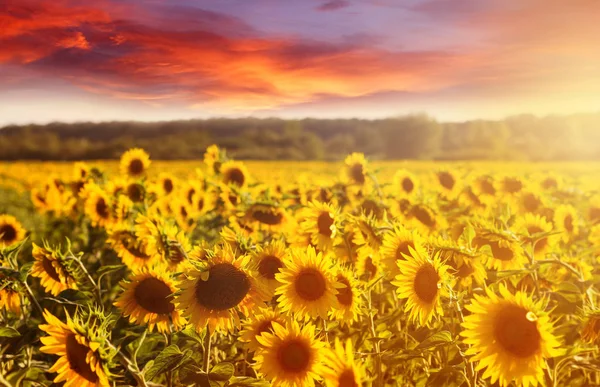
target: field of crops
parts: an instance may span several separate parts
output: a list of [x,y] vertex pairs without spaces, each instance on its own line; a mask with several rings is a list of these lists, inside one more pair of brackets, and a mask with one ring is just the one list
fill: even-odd
[[61,163],[0,163],[0,386],[209,386],[355,387],[362,386],[600,386],[600,164],[441,163],[429,162],[370,162],[361,154],[353,154],[338,163],[288,162],[241,162],[228,159],[224,151],[212,145],[202,161],[155,162],[141,149],[131,149],[117,162]]

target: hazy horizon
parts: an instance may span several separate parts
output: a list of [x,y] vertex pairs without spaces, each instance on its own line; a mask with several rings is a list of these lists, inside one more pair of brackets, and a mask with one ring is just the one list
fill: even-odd
[[440,121],[461,121],[473,119],[497,119],[520,114],[546,115],[597,112],[600,100],[600,49],[594,36],[600,36],[600,2],[591,0],[562,1],[518,0],[478,2],[439,0],[390,1],[386,0],[310,0],[303,2],[284,2],[273,0],[188,1],[94,0],[83,4],[69,0],[6,0],[0,14],[0,126],[12,124],[95,121],[166,121],[217,117],[344,118],[383,118],[423,112]]

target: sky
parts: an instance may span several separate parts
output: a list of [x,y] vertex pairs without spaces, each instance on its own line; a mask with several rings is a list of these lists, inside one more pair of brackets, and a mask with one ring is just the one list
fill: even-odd
[[0,124],[122,120],[150,121],[215,117],[260,117],[379,118],[424,112],[440,120],[496,119],[515,114],[565,114],[600,111],[600,0],[162,0],[0,0]]

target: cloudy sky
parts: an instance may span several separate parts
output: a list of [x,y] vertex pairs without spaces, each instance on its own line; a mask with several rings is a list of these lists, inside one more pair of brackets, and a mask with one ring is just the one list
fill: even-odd
[[583,0],[195,0],[0,0],[0,124],[55,121],[156,120],[199,118],[214,116],[349,117],[376,118],[423,111],[442,120],[496,118],[519,113],[547,114],[598,111],[600,107],[600,0]]

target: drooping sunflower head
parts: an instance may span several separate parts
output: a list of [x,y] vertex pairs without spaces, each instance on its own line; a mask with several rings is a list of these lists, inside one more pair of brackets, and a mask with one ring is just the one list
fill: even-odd
[[222,182],[226,185],[231,185],[235,186],[239,188],[245,187],[248,183],[249,178],[249,174],[247,169],[245,165],[241,162],[231,161],[223,163],[220,169],[222,177]]
[[343,172],[343,176],[348,183],[355,185],[364,185],[367,180],[368,166],[367,162],[363,153],[353,153],[346,157],[344,162],[345,166]]
[[77,283],[76,279],[71,273],[66,261],[60,251],[54,250],[47,246],[41,247],[34,243],[32,255],[35,261],[32,267],[31,276],[41,278],[41,284],[45,290],[55,296],[67,289],[77,289]]
[[271,296],[274,295],[275,290],[281,284],[274,278],[284,266],[284,261],[286,253],[285,243],[282,241],[273,241],[259,248],[251,254],[253,260],[257,266],[258,276],[258,280],[264,283]]
[[354,357],[354,351],[351,338],[344,343],[337,337],[334,346],[325,351],[325,369],[323,375],[324,382],[327,387],[357,387],[362,386],[366,379],[365,365]]
[[176,298],[177,307],[199,331],[203,329],[208,325],[211,331],[230,331],[235,327],[239,327],[240,323],[238,311],[246,315],[254,308],[261,305],[268,297],[265,291],[256,280],[256,268],[250,261],[248,256],[235,257],[234,253],[227,244],[209,253],[208,260],[196,268],[189,271],[188,278],[181,284],[181,291]]
[[384,270],[381,260],[379,252],[376,250],[366,247],[367,248],[362,248],[357,251],[357,261],[355,267],[357,271],[358,277],[365,280],[368,282],[375,280],[381,276]]
[[245,215],[247,221],[253,224],[256,224],[257,228],[269,230],[281,230],[288,223],[289,217],[284,209],[276,205],[259,204],[255,203],[248,208]]
[[475,285],[484,285],[487,278],[487,272],[480,253],[474,248],[470,246],[460,244],[454,241],[445,239],[440,237],[431,240],[430,245],[434,253],[440,255],[441,260],[451,267],[450,273],[454,276],[457,285],[459,289],[469,289]]
[[323,364],[324,342],[315,339],[315,326],[309,323],[300,328],[297,321],[291,321],[284,326],[273,322],[273,333],[266,332],[256,338],[261,345],[255,355],[255,366],[271,383],[273,387],[314,386],[315,379],[319,379],[325,370]]
[[560,236],[564,243],[568,243],[579,235],[580,231],[580,217],[576,209],[570,205],[561,205],[555,210],[554,221],[554,225],[557,231],[561,231],[562,232]]
[[244,342],[250,351],[256,351],[261,345],[256,338],[266,332],[273,333],[273,324],[276,323],[284,325],[290,320],[281,314],[277,309],[274,309],[265,307],[260,309],[249,317],[244,323],[243,328],[240,332],[240,341]]
[[478,362],[476,370],[484,370],[483,378],[504,387],[512,382],[525,386],[543,384],[544,380],[545,359],[558,355],[559,341],[553,333],[553,326],[548,316],[543,310],[542,301],[536,302],[524,292],[511,293],[502,284],[499,289],[500,296],[488,288],[487,296],[474,295],[472,303],[465,308],[472,313],[467,316],[462,324],[464,330],[461,333],[465,343],[471,346],[466,353],[473,356],[471,360]]
[[326,250],[331,249],[339,232],[340,215],[337,208],[332,205],[318,202],[310,202],[307,208],[305,208],[301,215],[300,232],[310,235],[311,243],[315,246],[322,250]]
[[583,321],[583,328],[581,331],[581,339],[585,342],[596,345],[600,344],[600,310],[595,309],[591,310],[586,310]]
[[26,232],[19,221],[13,216],[9,215],[0,215],[0,247],[7,247],[22,241],[25,237]]
[[127,151],[121,156],[120,163],[120,171],[122,175],[137,178],[143,176],[151,163],[149,155],[142,149],[138,148],[134,148]]
[[383,238],[379,229],[379,220],[372,216],[368,216],[363,214],[359,216],[349,216],[348,218],[351,227],[346,226],[344,229],[348,228],[355,231],[351,233],[353,238],[349,241],[356,246],[367,246],[377,250],[381,247]]
[[121,310],[124,316],[129,317],[129,322],[137,324],[147,324],[151,331],[156,327],[159,332],[171,332],[171,323],[176,331],[185,325],[185,320],[180,316],[180,311],[176,309],[172,299],[173,294],[177,291],[177,282],[170,278],[169,274],[160,268],[153,268],[151,269],[144,269],[130,276],[128,281],[122,281],[121,284],[123,291],[118,297],[114,304]]
[[317,253],[313,247],[291,249],[284,262],[284,266],[275,277],[281,284],[277,289],[275,294],[279,296],[278,302],[282,312],[293,314],[298,320],[320,317],[326,320],[328,312],[337,304],[336,294],[338,293],[336,289],[337,283],[331,269],[333,263],[330,256],[321,252]]
[[50,373],[58,373],[53,382],[58,383],[66,380],[68,385],[77,386],[88,386],[109,387],[107,365],[101,354],[100,349],[105,338],[92,336],[88,334],[89,329],[84,329],[77,320],[73,320],[67,313],[66,324],[46,310],[43,315],[47,323],[38,327],[49,335],[40,338],[43,345],[40,349],[43,353],[61,356],[49,370]]
[[409,171],[405,169],[399,169],[395,174],[393,179],[392,190],[392,195],[397,199],[405,197],[411,197],[415,195],[419,192],[420,186],[420,181],[414,174]]
[[396,262],[401,272],[392,283],[397,287],[397,291],[399,298],[406,299],[405,312],[410,313],[409,319],[423,326],[427,325],[435,316],[443,316],[443,311],[440,298],[448,295],[447,284],[450,280],[450,275],[447,273],[450,267],[442,263],[439,254],[429,258],[427,254],[420,253],[413,249],[409,248],[411,254],[406,256],[406,260]]
[[513,228],[522,236],[523,240],[531,246],[533,246],[533,251],[536,257],[542,258],[545,253],[551,248],[552,248],[556,239],[553,235],[548,235],[552,230],[552,224],[548,222],[545,218],[539,215],[534,215],[530,213],[527,213],[518,219]]
[[339,269],[335,278],[337,283],[336,287],[337,291],[336,298],[338,303],[330,313],[330,316],[334,319],[338,321],[343,325],[348,325],[357,320],[361,312],[362,299],[360,296],[361,289],[359,287],[359,282],[355,279],[353,274],[349,270]]
[[426,254],[425,243],[424,238],[420,236],[418,232],[414,230],[409,230],[400,225],[396,225],[393,230],[385,233],[383,239],[383,243],[380,251],[383,263],[387,270],[389,278],[392,279],[399,274],[399,269],[397,265],[398,261],[406,260],[411,254],[411,250],[415,251],[419,254]]

